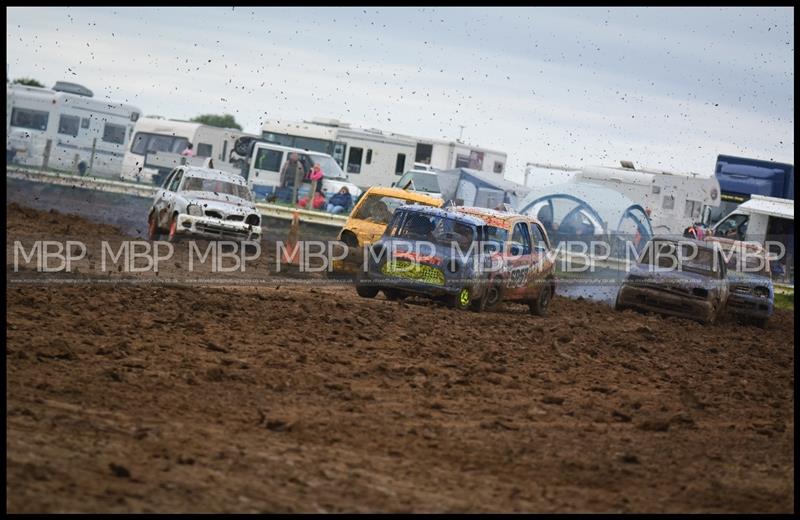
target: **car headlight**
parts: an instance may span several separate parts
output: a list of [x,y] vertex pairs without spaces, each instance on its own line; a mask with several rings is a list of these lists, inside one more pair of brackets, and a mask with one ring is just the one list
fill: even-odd
[[754,294],[757,296],[764,298],[768,298],[770,293],[769,289],[768,288],[763,286],[759,286],[754,289]]
[[202,207],[196,204],[189,204],[187,207],[187,213],[192,216],[203,216],[203,212]]

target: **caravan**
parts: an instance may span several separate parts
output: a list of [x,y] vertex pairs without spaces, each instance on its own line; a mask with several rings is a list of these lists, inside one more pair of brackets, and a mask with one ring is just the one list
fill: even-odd
[[716,178],[712,176],[703,177],[693,173],[685,174],[651,170],[637,169],[629,162],[623,160],[621,168],[603,167],[584,167],[574,177],[575,181],[600,185],[614,189],[648,210],[654,233],[658,234],[681,235],[686,228],[697,222],[707,223],[712,209],[720,205],[720,186]]
[[57,81],[53,89],[49,89],[15,84],[7,86],[7,162],[29,166],[51,168],[113,178],[120,172],[126,147],[130,141],[134,125],[141,113],[141,109],[129,104],[94,98],[92,92],[79,85]]
[[234,146],[237,140],[244,136],[257,137],[235,129],[221,128],[194,122],[149,118],[141,118],[136,124],[129,148],[125,154],[120,175],[121,180],[150,183],[160,185],[162,178],[176,166],[171,162],[159,161],[158,154],[180,154],[187,149],[187,144],[192,143],[195,157],[202,158],[211,157],[217,161],[243,165],[247,160],[241,150],[237,151]]

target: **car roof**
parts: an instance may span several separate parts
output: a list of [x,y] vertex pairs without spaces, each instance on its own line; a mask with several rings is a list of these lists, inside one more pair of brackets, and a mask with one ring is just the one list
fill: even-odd
[[216,180],[221,180],[241,185],[245,185],[245,180],[241,175],[235,174],[221,170],[200,167],[192,166],[187,166],[185,169],[185,176]]
[[695,239],[689,238],[672,238],[659,236],[655,236],[649,240],[650,242],[659,241],[659,242],[686,243],[691,243],[702,249],[714,249],[713,243],[702,240]]
[[469,225],[478,226],[486,225],[486,222],[482,219],[474,216],[468,215],[447,209],[416,204],[411,204],[397,208],[396,211],[403,211],[417,213],[442,218],[446,218]]
[[415,202],[423,202],[436,207],[440,207],[444,202],[443,200],[425,195],[420,192],[405,190],[398,188],[373,186],[367,190],[364,197],[371,195],[376,195],[393,197],[407,200]]
[[520,218],[527,221],[541,225],[538,219],[531,216],[517,213],[502,212],[494,209],[468,206],[458,206],[453,208],[454,210],[481,218],[489,224],[498,227],[505,227],[509,225],[512,220]]

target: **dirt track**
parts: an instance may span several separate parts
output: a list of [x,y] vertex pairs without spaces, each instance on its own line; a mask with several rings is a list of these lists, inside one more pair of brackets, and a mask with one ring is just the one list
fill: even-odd
[[[618,312],[598,303],[557,298],[547,319],[530,316],[522,306],[508,306],[504,313],[459,313],[419,299],[401,303],[360,299],[348,287],[161,287],[148,284],[102,284],[24,285],[7,285],[7,508],[9,512],[268,511],[503,511],[790,512],[794,510],[794,322],[791,313],[779,311],[766,331],[728,322],[709,328],[683,320]],[[7,242],[56,229],[84,237],[114,234],[115,230],[77,219],[13,207],[8,210]]]

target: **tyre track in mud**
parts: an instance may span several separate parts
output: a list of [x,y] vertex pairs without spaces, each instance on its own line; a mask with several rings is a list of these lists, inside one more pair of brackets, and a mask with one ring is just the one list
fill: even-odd
[[[78,218],[13,206],[7,209],[7,451],[7,510],[12,512],[57,511],[359,511],[527,511],[788,512],[794,509],[794,323],[792,314],[780,310],[766,330],[725,322],[709,328],[685,320],[623,312],[590,301],[556,298],[546,319],[530,316],[522,305],[489,313],[457,312],[419,298],[397,302],[359,299],[349,286],[286,284],[217,287],[87,283],[96,275],[85,265],[86,283],[15,284],[8,253],[10,241],[58,232],[73,237],[121,236],[119,231]],[[159,276],[180,278],[181,268],[169,263]]]

